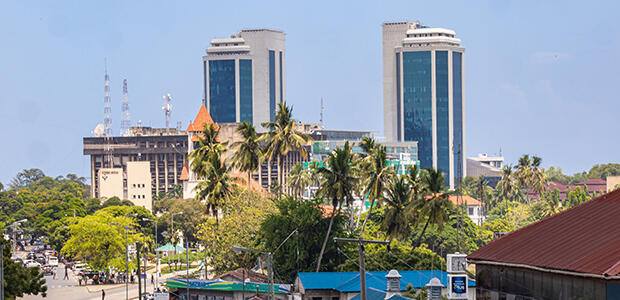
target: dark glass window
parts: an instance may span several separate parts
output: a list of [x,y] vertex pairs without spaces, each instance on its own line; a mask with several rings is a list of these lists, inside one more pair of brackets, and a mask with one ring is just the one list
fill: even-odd
[[444,173],[446,185],[449,185],[450,177],[450,160],[449,133],[450,129],[449,118],[449,94],[448,83],[449,79],[448,60],[448,51],[436,51],[436,70],[435,74],[436,86],[436,111],[437,133],[437,164],[438,170]]
[[275,72],[275,52],[269,49],[269,93],[270,117],[270,121],[274,121],[275,117],[276,109],[276,103]]
[[462,53],[458,52],[453,52],[452,74],[453,86],[453,134],[454,162],[455,182],[459,182],[457,176],[463,172],[462,168],[464,155],[463,150],[463,112],[462,89],[463,80],[462,79]]
[[252,123],[253,116],[252,113],[253,110],[252,105],[252,60],[248,59],[239,59],[239,74],[240,96],[240,122],[246,121]]
[[433,167],[432,149],[432,97],[431,74],[431,51],[424,51],[422,52],[403,52],[403,101],[404,123],[404,133],[405,141],[418,141],[418,157],[421,168],[429,168]]
[[280,94],[280,102],[282,102],[284,101],[283,96],[283,71],[282,73],[283,67],[283,54],[281,50],[279,53],[279,82],[280,86],[279,90]]
[[235,75],[235,60],[211,60],[209,63],[209,90],[210,106],[209,111],[212,117],[215,122],[236,122]]
[[397,122],[397,136],[396,140],[401,140],[401,87],[400,74],[401,72],[400,67],[401,63],[400,62],[401,58],[400,57],[400,53],[396,53],[396,93],[397,95],[396,100],[397,114],[396,118]]

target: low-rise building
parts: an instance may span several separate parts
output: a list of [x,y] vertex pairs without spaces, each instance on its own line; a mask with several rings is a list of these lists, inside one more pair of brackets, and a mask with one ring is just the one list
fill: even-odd
[[470,157],[466,158],[467,175],[476,178],[483,176],[485,177],[489,186],[495,187],[500,180],[501,180],[504,157],[500,156],[489,156],[486,154],[480,154],[475,157]]
[[620,190],[616,190],[498,238],[467,256],[469,263],[476,265],[477,299],[596,299],[605,300],[620,299],[620,222]]
[[484,208],[484,203],[470,196],[466,196],[450,195],[449,199],[452,203],[456,205],[461,205],[465,203],[466,207],[467,205],[466,211],[467,215],[471,220],[475,224],[480,226],[484,223],[486,218]]
[[[360,287],[360,272],[299,272],[296,278],[293,289],[293,296],[298,297],[302,300],[346,300],[359,299]],[[366,286],[368,295],[375,295],[379,294],[388,295],[388,299],[393,296],[406,291],[406,287],[410,285],[415,289],[424,288],[429,281],[433,278],[438,278],[444,287],[442,294],[447,294],[448,276],[446,272],[438,270],[413,270],[409,271],[397,271],[397,275],[401,276],[397,282],[398,286],[388,287],[388,271],[366,271]],[[474,281],[469,280],[468,285],[473,294],[475,283]],[[391,298],[395,300],[399,298]]]
[[[266,283],[249,282],[214,280],[188,279],[181,278],[171,278],[166,281],[166,287],[175,294],[182,295],[186,292],[189,284],[189,300],[229,300],[268,299],[270,291],[270,284]],[[289,300],[290,290],[290,284],[273,284],[274,296],[273,300]]]
[[[104,199],[115,196],[121,199],[133,201],[132,196],[129,195],[129,189],[133,189],[133,181],[128,186],[128,180],[134,180],[129,178],[128,167],[128,162],[148,162],[148,176],[145,172],[145,166],[139,167],[139,172],[131,172],[140,176],[138,180],[145,190],[139,193],[145,197],[141,199],[146,201],[146,193],[150,195],[154,194],[171,191],[175,185],[181,184],[180,177],[182,169],[187,157],[187,136],[184,132],[173,129],[162,129],[138,126],[130,128],[129,136],[113,136],[83,137],[83,154],[90,156],[91,188],[91,196]],[[107,182],[110,176],[114,177],[111,184]],[[121,179],[120,184],[117,177]],[[132,190],[135,195],[136,190]]]

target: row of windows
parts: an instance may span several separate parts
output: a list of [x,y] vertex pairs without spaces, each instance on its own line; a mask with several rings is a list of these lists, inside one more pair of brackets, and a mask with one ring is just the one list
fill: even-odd
[[135,188],[144,188],[145,186],[145,184],[132,184],[132,187]]
[[430,33],[426,34],[409,34],[405,35],[409,38],[412,37],[426,37],[439,36],[454,37],[454,35],[443,33]]
[[450,128],[449,119],[449,97],[448,84],[449,80],[448,59],[448,51],[436,51],[436,70],[435,74],[436,86],[436,97],[437,147],[437,168],[445,173],[445,177],[446,185],[449,185],[450,179],[450,158],[449,135]]
[[132,195],[132,198],[135,199],[145,199],[145,195]]
[[235,60],[210,60],[208,73],[209,75],[209,91],[210,107],[209,111],[215,122],[219,123],[236,122],[236,103],[235,64]]

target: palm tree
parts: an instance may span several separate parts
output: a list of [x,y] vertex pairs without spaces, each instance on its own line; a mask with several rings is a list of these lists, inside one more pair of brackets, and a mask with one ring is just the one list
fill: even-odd
[[352,171],[354,159],[354,155],[347,140],[342,148],[338,148],[327,157],[327,166],[317,170],[321,181],[318,194],[330,200],[333,208],[327,232],[321,249],[319,255],[316,270],[317,273],[320,269],[321,263],[328,239],[330,235],[336,213],[340,208],[342,204],[352,205],[353,199],[353,193],[355,186],[356,179],[353,175]]
[[292,191],[293,195],[297,198],[303,196],[304,191],[306,187],[310,184],[312,180],[311,175],[304,167],[301,163],[296,163],[291,169],[288,174],[288,178],[287,182]]
[[422,180],[429,198],[425,203],[422,210],[427,219],[426,223],[417,241],[417,245],[420,245],[425,232],[430,223],[437,225],[440,231],[443,230],[443,223],[448,220],[447,208],[449,207],[450,203],[447,194],[443,192],[445,182],[443,174],[435,169],[429,168],[423,176]]
[[214,152],[208,161],[203,162],[204,175],[203,180],[199,182],[194,189],[197,191],[196,199],[206,200],[207,212],[212,214],[216,219],[216,221],[219,225],[218,213],[218,209],[226,202],[230,200],[233,194],[233,188],[237,186],[236,180],[229,175],[227,165],[220,159],[221,154]]
[[371,214],[376,201],[382,198],[386,186],[390,180],[394,173],[392,167],[387,165],[387,155],[385,147],[381,145],[377,145],[371,152],[369,157],[371,165],[370,168],[371,173],[367,181],[365,192],[371,200],[371,204],[366,217],[362,225],[361,233],[363,233],[367,222]]
[[193,151],[188,155],[191,160],[191,164],[190,166],[193,172],[195,172],[199,179],[205,176],[206,172],[206,165],[205,163],[209,161],[211,155],[215,153],[221,154],[226,151],[225,148],[226,143],[221,143],[218,141],[219,129],[215,124],[205,124],[202,133],[198,135],[198,144],[194,151]]
[[386,208],[381,225],[381,229],[385,231],[391,242],[391,240],[399,236],[409,236],[410,230],[410,223],[412,216],[412,210],[414,207],[412,200],[412,191],[407,175],[402,175],[400,176],[395,176],[388,186],[387,186],[385,199]]
[[288,107],[285,103],[279,103],[274,122],[265,122],[261,124],[270,131],[259,137],[258,141],[265,141],[267,144],[264,152],[266,157],[268,157],[270,162],[276,157],[278,161],[278,182],[280,186],[279,197],[281,199],[284,167],[284,162],[283,158],[291,151],[298,150],[303,158],[307,158],[307,152],[304,146],[312,142],[310,136],[295,129],[296,120],[292,119],[292,107]]
[[484,203],[485,207],[485,210],[489,209],[488,208],[488,201],[485,201],[485,196],[488,185],[488,181],[485,175],[480,175],[477,181],[477,187],[476,185],[477,192],[477,196],[480,201]]
[[500,191],[500,195],[504,198],[506,207],[506,213],[508,213],[508,199],[513,197],[516,191],[515,180],[512,166],[507,165],[503,167],[502,179],[498,183],[497,187]]
[[192,171],[195,172],[200,181],[193,190],[197,191],[196,199],[205,200],[207,205],[207,212],[212,214],[217,218],[217,212],[219,207],[232,196],[232,188],[236,185],[228,173],[228,168],[221,158],[225,151],[225,143],[220,143],[218,139],[219,129],[213,124],[205,125],[201,135],[198,135],[198,146],[190,153],[189,157],[192,161],[191,166]]
[[248,122],[243,122],[237,127],[237,131],[244,139],[233,144],[237,149],[232,158],[234,163],[234,166],[241,171],[247,172],[248,178],[247,177],[248,191],[251,190],[250,184],[251,180],[251,173],[259,169],[261,165],[262,150],[258,141],[258,135],[253,125]]
[[543,194],[545,191],[546,184],[548,179],[546,174],[541,167],[542,159],[537,156],[533,156],[531,161],[530,172],[530,184],[533,191],[539,194],[542,199]]

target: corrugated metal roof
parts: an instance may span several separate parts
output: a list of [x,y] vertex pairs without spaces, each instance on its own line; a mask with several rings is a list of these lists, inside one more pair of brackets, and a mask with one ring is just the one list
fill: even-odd
[[[360,287],[359,272],[299,272],[298,277],[304,289],[309,290],[334,290],[342,292],[360,292]],[[431,278],[436,277],[441,281],[444,286],[447,286],[447,272],[436,270],[414,270],[412,271],[398,271],[401,276],[400,283],[401,292],[405,290],[407,285],[411,284],[413,288],[419,288],[423,287],[429,282]],[[389,271],[368,271],[366,274],[366,285],[367,289],[372,288],[384,291],[387,287],[387,282],[385,276]],[[467,284],[471,287],[475,286],[475,282],[470,280]]]
[[615,276],[620,274],[620,190],[616,190],[575,207],[525,227],[491,242],[468,256],[468,259],[527,265],[551,269],[562,270],[590,274]]

